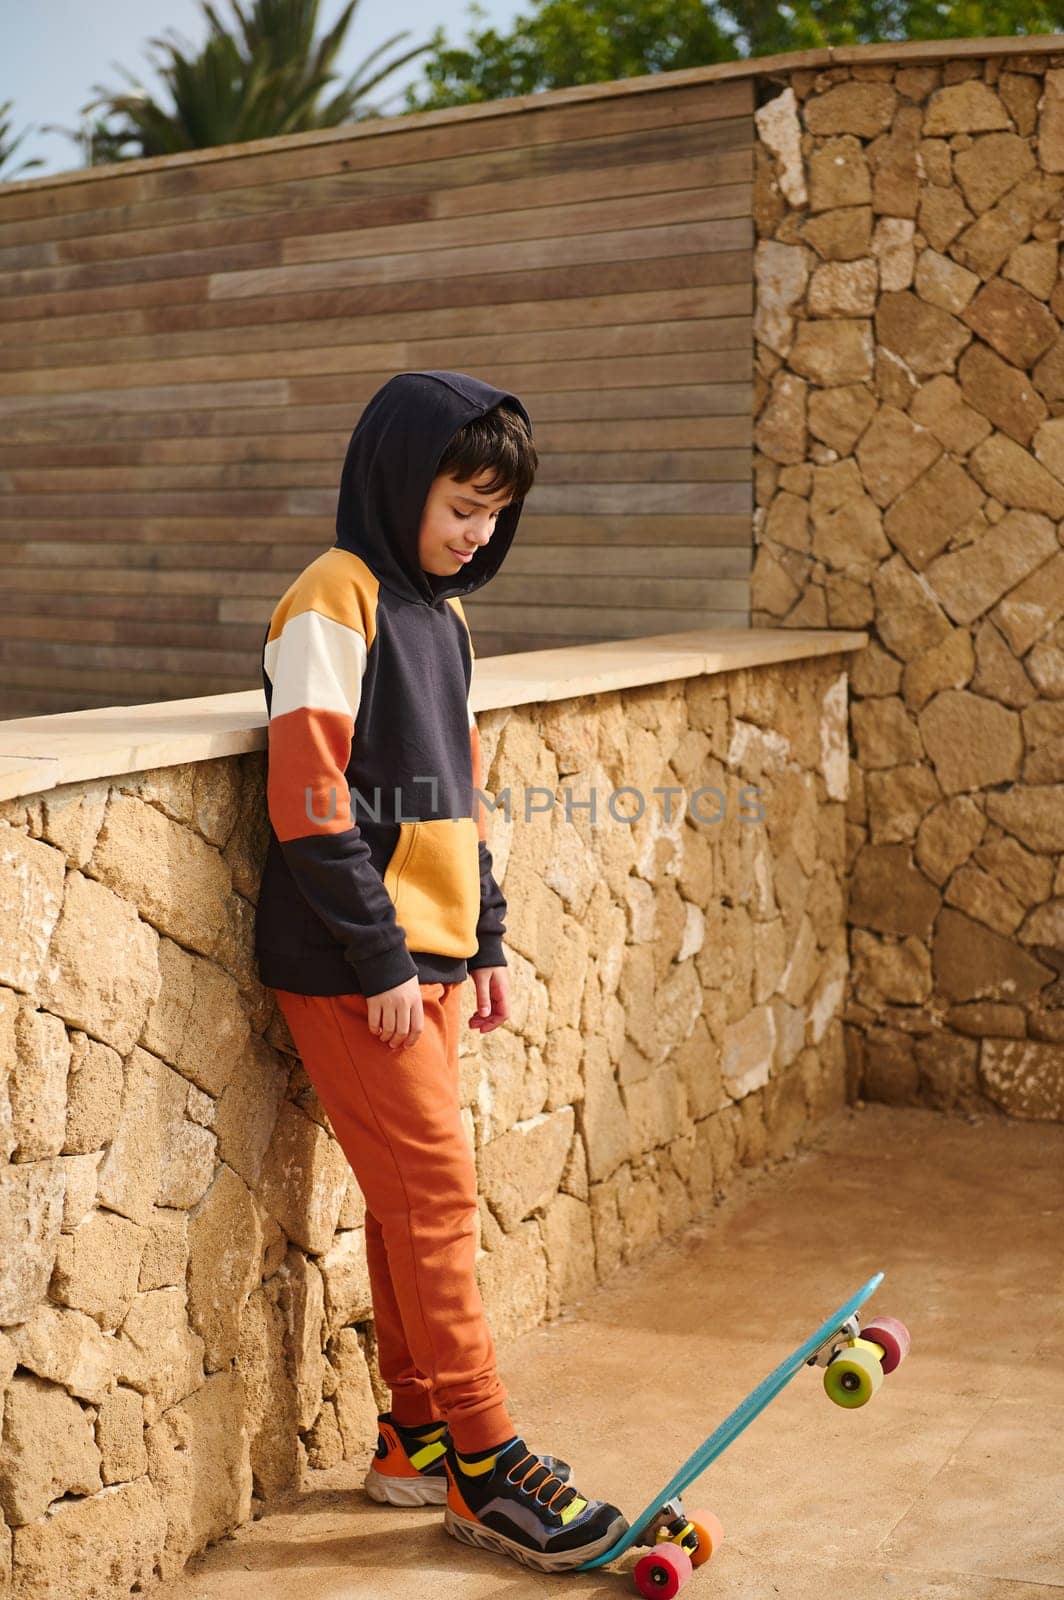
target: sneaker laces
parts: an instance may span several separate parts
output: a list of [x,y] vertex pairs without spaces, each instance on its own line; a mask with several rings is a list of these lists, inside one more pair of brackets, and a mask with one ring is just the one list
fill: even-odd
[[[505,1475],[510,1484],[535,1499],[543,1507],[559,1515],[578,1495],[572,1484],[556,1477],[539,1457],[526,1450],[525,1455],[508,1469]],[[545,1501],[540,1492],[550,1482],[559,1485]],[[515,1469],[521,1470],[529,1461],[533,1463],[523,1474],[519,1481],[512,1476]],[[557,1506],[564,1490],[570,1490],[570,1498]],[[544,1474],[536,1483],[532,1482],[539,1470]]]

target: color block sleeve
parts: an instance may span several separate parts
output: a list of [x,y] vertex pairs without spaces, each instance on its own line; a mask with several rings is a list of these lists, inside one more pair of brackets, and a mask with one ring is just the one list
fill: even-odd
[[478,948],[475,954],[467,959],[467,968],[471,970],[480,967],[509,965],[504,957],[502,940],[505,930],[506,900],[493,875],[493,863],[486,837],[486,813],[477,793],[483,787],[482,759],[478,728],[470,705],[469,717],[474,796],[477,818],[481,892],[480,914],[476,930]]
[[418,975],[392,900],[370,858],[370,848],[353,818],[346,774],[356,727],[367,654],[366,636],[349,620],[340,620],[315,609],[291,610],[276,635],[266,641],[263,662],[271,687],[268,745],[267,801],[270,820],[296,884],[314,912],[342,947],[366,995],[373,995]]

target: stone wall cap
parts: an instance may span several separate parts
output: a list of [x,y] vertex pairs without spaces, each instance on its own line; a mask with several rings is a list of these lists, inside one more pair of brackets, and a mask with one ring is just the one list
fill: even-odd
[[[261,688],[210,696],[58,713],[0,721],[0,800],[29,796],[64,785],[266,749],[267,715]],[[563,699],[706,674],[854,651],[868,645],[869,635],[859,631],[754,628],[750,629],[704,629],[477,658],[471,698],[474,712]]]

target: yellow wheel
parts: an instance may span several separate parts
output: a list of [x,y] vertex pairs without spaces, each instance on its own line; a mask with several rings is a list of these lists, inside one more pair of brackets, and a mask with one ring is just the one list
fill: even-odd
[[871,1349],[856,1342],[831,1361],[824,1372],[824,1387],[832,1402],[847,1408],[857,1408],[867,1403],[880,1388],[884,1376],[881,1361]]
[[710,1511],[699,1510],[690,1514],[688,1519],[698,1536],[698,1548],[693,1554],[689,1551],[692,1567],[697,1568],[710,1559],[716,1552],[724,1537],[722,1525],[717,1517]]

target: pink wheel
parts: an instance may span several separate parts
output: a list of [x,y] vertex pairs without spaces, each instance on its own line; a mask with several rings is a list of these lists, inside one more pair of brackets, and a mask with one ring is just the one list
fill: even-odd
[[905,1325],[898,1319],[888,1316],[878,1318],[867,1327],[860,1330],[860,1337],[874,1342],[882,1346],[884,1351],[882,1366],[884,1374],[889,1374],[897,1368],[909,1352],[910,1344],[910,1335]]
[[651,1552],[641,1557],[634,1568],[635,1585],[640,1595],[650,1600],[675,1596],[692,1573],[692,1562],[684,1549],[670,1542],[662,1542]]

